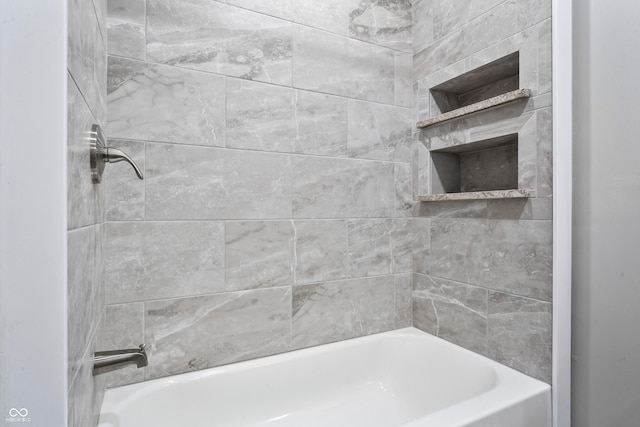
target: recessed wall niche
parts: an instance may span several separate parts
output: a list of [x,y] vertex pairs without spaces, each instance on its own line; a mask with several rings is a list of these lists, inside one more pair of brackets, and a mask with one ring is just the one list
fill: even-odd
[[430,89],[431,94],[441,113],[445,113],[519,89],[519,52],[515,52],[449,80]]
[[450,193],[485,192],[500,190],[518,190],[518,141],[517,134],[486,140],[475,144],[450,147],[432,151],[431,156],[433,176],[432,187],[432,192],[441,194]]

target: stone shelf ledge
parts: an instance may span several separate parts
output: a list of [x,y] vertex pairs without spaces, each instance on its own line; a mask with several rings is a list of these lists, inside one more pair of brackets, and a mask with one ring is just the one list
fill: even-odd
[[448,112],[422,121],[418,122],[416,126],[421,129],[472,114],[484,110],[492,108],[512,102],[522,99],[531,97],[531,91],[528,89],[519,89],[497,96],[457,109]]
[[509,190],[497,190],[487,191],[467,192],[440,194],[421,195],[417,196],[417,200],[422,202],[437,201],[462,200],[476,200],[499,199],[524,198],[530,197],[530,190],[524,189],[511,189]]

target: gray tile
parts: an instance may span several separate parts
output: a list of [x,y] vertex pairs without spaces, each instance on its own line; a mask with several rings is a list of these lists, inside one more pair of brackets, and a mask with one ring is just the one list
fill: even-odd
[[225,146],[225,78],[218,76],[179,68],[141,62],[122,58],[109,57],[108,96],[109,121],[106,133],[108,137],[114,138],[169,142],[194,145]]
[[261,150],[339,156],[346,156],[347,134],[347,116],[346,99],[332,96],[242,80],[229,80],[227,87],[227,146],[231,147]]
[[411,51],[411,36],[412,14],[411,2],[407,0],[349,0],[349,33],[350,37],[399,50],[406,51]]
[[414,79],[418,80],[440,69],[456,62],[478,51],[504,39],[516,33],[516,5],[512,2],[504,2],[489,13],[482,16],[461,28],[440,39],[421,51],[414,55]]
[[105,85],[104,72],[106,53],[95,8],[92,1],[80,0],[70,0],[68,8],[68,70],[82,93],[90,109],[100,124],[104,124],[105,114]]
[[378,277],[308,285],[293,287],[292,348],[300,348],[352,338],[393,329],[394,325],[394,281],[392,276]]
[[313,0],[272,0],[268,1],[260,0],[226,0],[227,4],[234,5],[309,26],[319,28],[327,31],[344,35],[347,33],[348,19],[348,2],[341,0],[325,0],[321,1]]
[[297,139],[297,133],[295,111],[295,89],[281,87],[243,80],[229,79],[227,86],[227,147],[270,151],[291,152],[295,151]]
[[413,258],[417,245],[422,243],[423,235],[420,231],[416,232],[414,228],[414,221],[411,217],[406,219],[395,219],[389,220],[389,228],[391,251],[391,271],[393,274],[404,273],[409,273],[413,272]]
[[[107,197],[107,220],[113,221],[130,220],[144,220],[145,216],[145,206],[144,202],[145,192],[145,181],[137,179],[133,170],[129,164],[125,162],[110,164],[105,170],[103,186],[106,186]],[[122,150],[131,157],[145,175],[145,144],[140,141],[114,140],[108,140],[108,146]]]
[[343,157],[347,156],[347,102],[345,98],[297,90],[295,101],[295,114],[297,134],[297,143],[295,151],[299,153]]
[[433,43],[434,24],[433,9],[433,2],[428,0],[413,0],[412,9],[412,44],[413,52],[417,53]]
[[209,296],[160,301],[150,301],[145,303],[145,339],[149,346],[149,357],[153,362],[147,369],[145,373],[147,379],[156,378],[215,366],[282,352],[290,349],[291,319],[291,287],[284,287],[228,293]]
[[346,221],[337,220],[318,220],[316,221],[294,221],[295,246],[294,251],[294,271],[296,284],[315,282],[327,280],[335,280],[347,278],[348,266],[347,226]]
[[414,279],[414,322],[415,326],[449,341],[481,354],[486,354],[487,348],[486,332],[487,328],[487,303],[488,293],[486,289],[419,274],[415,274]]
[[107,0],[107,50],[110,55],[114,55],[144,60],[145,59],[146,39],[145,33],[146,19],[146,0]]
[[411,108],[412,104],[412,55],[407,53],[396,52],[394,53],[395,65],[395,79],[394,83],[395,99],[395,105],[408,108]]
[[146,219],[274,219],[291,218],[291,159],[288,155],[195,147],[190,147],[162,144],[146,144]]
[[291,85],[291,63],[292,23],[250,11],[207,0],[147,0],[147,57],[152,60],[173,65],[237,77],[286,85]]
[[293,64],[293,83],[295,87],[367,100],[393,104],[395,97],[394,83],[395,79],[395,64],[393,51],[367,43],[304,27],[294,27]]
[[106,257],[107,302],[111,304],[140,301],[151,299],[187,296],[224,291],[224,225],[220,222],[118,222],[108,224],[108,239]]
[[394,171],[393,164],[380,162],[309,157],[293,158],[293,190],[292,205],[294,218],[338,218],[361,217],[391,217],[394,213],[395,191],[393,179]]
[[495,360],[543,381],[551,384],[551,374],[552,318],[551,303],[544,302],[490,291],[489,296],[487,325],[488,347],[488,355]]
[[542,110],[537,112],[537,133],[538,137],[537,154],[537,197],[551,197],[553,194],[553,140],[553,119],[552,108]]
[[432,218],[431,223],[431,274],[440,277],[524,296],[528,296],[550,301],[552,293],[551,269],[552,257],[552,228],[551,221],[529,221]]
[[412,180],[412,169],[410,164],[396,163],[394,165],[395,195],[395,217],[411,217],[416,205],[413,199]]
[[467,24],[471,21],[505,1],[506,0],[471,0],[467,1],[445,0],[437,0],[432,2],[433,6],[433,12],[434,38],[439,39],[445,36]]
[[348,149],[350,157],[378,160],[391,160],[409,163],[411,159],[411,113],[409,109],[375,103],[349,100],[348,105],[349,122],[348,127]]
[[418,217],[413,219],[412,232],[414,236],[415,243],[413,255],[413,272],[425,274],[429,274],[430,270],[431,246],[431,219]]
[[80,427],[93,426],[97,425],[99,413],[105,389],[105,381],[103,377],[99,376],[93,376],[92,371],[93,363],[92,356],[94,349],[93,345],[89,345],[82,357],[82,363],[74,381],[69,383],[68,402],[67,408],[68,418],[67,427]]
[[99,259],[102,255],[101,226],[91,226],[71,231],[67,233],[68,261],[68,287],[67,291],[68,317],[68,383],[71,384],[73,379],[81,368],[87,347],[91,342],[99,323],[105,301],[105,291],[100,275],[100,264]]
[[518,25],[520,29],[524,29],[551,17],[552,9],[552,0],[517,0],[517,7],[518,13],[517,17],[518,21]]
[[226,291],[293,285],[293,273],[294,227],[292,221],[251,221],[249,222],[226,222],[225,227],[226,248],[225,253]]
[[552,22],[550,18],[538,25],[538,90],[538,94],[544,94],[552,91]]
[[[144,303],[138,303],[117,305],[107,305],[105,315],[105,327],[104,336],[101,343],[97,350],[104,351],[135,348],[144,343]],[[107,387],[113,387],[144,381],[144,369],[131,365],[120,370],[104,374],[106,381]],[[153,363],[152,359],[149,363]]]
[[387,275],[391,273],[392,256],[391,237],[391,221],[384,219],[368,219],[366,220],[351,220],[347,221],[348,256],[350,277],[357,278],[370,276]]
[[413,326],[412,313],[412,287],[413,285],[412,274],[394,275],[395,293],[395,329],[403,328]]
[[68,77],[67,151],[67,228],[72,229],[97,223],[106,220],[106,186],[92,183],[89,164],[89,136],[92,126],[95,122],[94,118],[72,78]]

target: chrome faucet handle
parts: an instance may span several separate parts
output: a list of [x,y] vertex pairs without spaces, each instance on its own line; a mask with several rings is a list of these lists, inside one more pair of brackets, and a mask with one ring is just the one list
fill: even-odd
[[89,141],[90,145],[90,161],[92,181],[100,184],[106,163],[116,163],[122,161],[128,162],[133,168],[137,176],[141,180],[145,179],[140,169],[132,159],[125,153],[119,149],[107,147],[103,132],[99,125],[94,124],[91,129]]
[[140,180],[144,180],[143,175],[136,163],[125,153],[118,149],[110,147],[105,147],[105,152],[103,156],[103,161],[110,163],[116,163],[121,161],[125,161],[129,163],[133,168],[137,176]]

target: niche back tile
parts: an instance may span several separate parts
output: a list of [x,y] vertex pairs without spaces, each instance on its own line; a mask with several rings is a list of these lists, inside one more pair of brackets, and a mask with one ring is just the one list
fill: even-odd
[[147,0],[147,59],[163,63],[236,77],[285,85],[291,85],[291,61],[292,23],[243,9],[226,5],[216,1],[202,0]]

